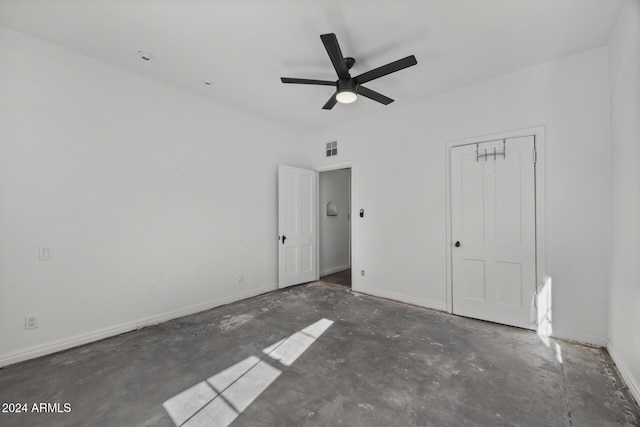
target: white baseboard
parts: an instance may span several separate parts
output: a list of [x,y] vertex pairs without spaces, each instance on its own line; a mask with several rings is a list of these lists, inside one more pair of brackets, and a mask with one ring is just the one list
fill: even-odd
[[640,379],[634,378],[631,372],[627,366],[623,361],[617,352],[614,348],[610,341],[607,341],[606,347],[622,378],[625,382],[629,389],[632,395],[638,404],[640,404]]
[[423,299],[396,293],[367,287],[358,287],[353,289],[353,291],[371,295],[384,298],[402,302],[418,306],[446,312],[446,303]]
[[607,345],[607,341],[605,338],[592,336],[575,332],[558,329],[552,326],[553,330],[552,337],[569,341],[572,341],[577,343],[590,345],[600,347],[604,347]]
[[31,359],[110,337],[177,318],[208,310],[216,307],[245,299],[278,289],[276,284],[218,299],[177,310],[148,317],[93,331],[54,341],[41,345],[28,348],[11,353],[0,355],[0,367]]
[[351,268],[350,264],[346,265],[345,265],[324,270],[319,273],[320,277],[335,273],[346,270]]

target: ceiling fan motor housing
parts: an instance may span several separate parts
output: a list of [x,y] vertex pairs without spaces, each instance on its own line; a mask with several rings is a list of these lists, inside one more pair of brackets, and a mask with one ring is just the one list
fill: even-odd
[[338,93],[347,91],[350,92],[357,93],[357,90],[358,84],[356,80],[352,78],[348,79],[339,79],[337,82],[337,91]]

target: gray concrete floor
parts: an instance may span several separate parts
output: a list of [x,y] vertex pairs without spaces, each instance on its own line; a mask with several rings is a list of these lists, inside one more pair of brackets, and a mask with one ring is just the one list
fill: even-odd
[[156,426],[229,424],[247,426],[347,425],[352,426],[456,426],[460,425],[525,426],[567,426],[640,425],[640,409],[626,391],[606,351],[557,340],[544,341],[532,332],[450,315],[350,292],[343,287],[318,282],[282,290],[44,357],[0,369],[0,402],[38,403],[70,403],[70,413],[0,413],[0,426]]
[[352,269],[347,269],[342,271],[321,277],[320,280],[326,283],[344,286],[350,288],[351,288],[351,275]]

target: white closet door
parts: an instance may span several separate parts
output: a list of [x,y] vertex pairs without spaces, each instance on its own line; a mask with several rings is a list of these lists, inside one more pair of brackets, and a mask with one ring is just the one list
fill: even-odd
[[[535,293],[535,183],[534,136],[499,141],[454,147],[451,153],[451,183],[453,312],[460,315],[530,329],[536,328],[534,301]],[[505,157],[499,153],[506,149]]]

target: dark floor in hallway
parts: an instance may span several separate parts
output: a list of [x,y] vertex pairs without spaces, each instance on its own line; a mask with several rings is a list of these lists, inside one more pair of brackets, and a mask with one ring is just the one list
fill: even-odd
[[567,426],[638,425],[640,410],[623,386],[606,351],[556,340],[545,341],[532,332],[473,320],[354,293],[342,287],[316,282],[275,292],[5,368],[0,370],[0,402],[33,402],[70,403],[71,413],[0,413],[0,426],[197,426],[214,425],[255,426],[341,425],[350,426],[476,425]]
[[351,268],[345,270],[321,277],[320,280],[326,283],[339,285],[344,286],[351,288]]

